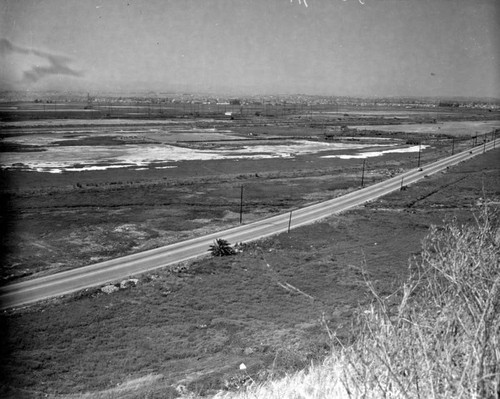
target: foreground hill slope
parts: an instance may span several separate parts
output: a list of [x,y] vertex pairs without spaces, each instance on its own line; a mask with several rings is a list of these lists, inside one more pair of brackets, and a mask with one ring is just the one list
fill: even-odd
[[322,363],[282,379],[254,385],[248,375],[246,379],[248,387],[244,393],[219,395],[218,397],[237,399],[260,398],[498,398],[500,394],[500,234],[499,214],[484,206],[479,212],[474,223],[460,226],[455,220],[441,228],[433,227],[424,241],[420,260],[412,264],[410,276],[399,290],[388,296],[380,297],[368,279],[367,284],[373,294],[373,303],[358,314],[356,324],[358,334],[353,344],[333,351]]

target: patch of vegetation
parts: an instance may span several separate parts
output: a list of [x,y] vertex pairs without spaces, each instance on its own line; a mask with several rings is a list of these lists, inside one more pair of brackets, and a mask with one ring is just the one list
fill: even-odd
[[[386,297],[379,296],[370,280],[367,284],[373,295],[374,301],[370,307],[359,311],[356,324],[357,338],[352,345],[335,350],[322,364],[280,380],[252,386],[242,393],[218,395],[225,398],[266,398],[299,397],[330,398],[498,398],[500,390],[500,312],[500,225],[497,213],[490,213],[486,206],[474,224],[464,226],[452,221],[443,228],[433,227],[424,242],[420,261],[412,265],[410,277],[397,292]],[[335,333],[330,331],[331,340],[336,340]]]
[[234,255],[237,253],[236,251],[226,240],[222,239],[215,239],[214,244],[210,245],[209,251],[212,255],[217,257]]

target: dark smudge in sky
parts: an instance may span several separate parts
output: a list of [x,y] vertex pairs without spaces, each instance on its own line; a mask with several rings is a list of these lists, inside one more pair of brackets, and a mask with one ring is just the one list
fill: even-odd
[[34,49],[25,48],[15,45],[3,37],[0,41],[0,55],[4,56],[15,53],[29,55],[35,55],[48,61],[49,65],[42,66],[38,65],[34,65],[28,70],[23,72],[23,81],[29,83],[35,83],[47,76],[52,75],[66,75],[78,77],[82,77],[83,75],[82,71],[77,71],[71,68],[67,65],[71,60],[69,57],[47,53],[47,52]]

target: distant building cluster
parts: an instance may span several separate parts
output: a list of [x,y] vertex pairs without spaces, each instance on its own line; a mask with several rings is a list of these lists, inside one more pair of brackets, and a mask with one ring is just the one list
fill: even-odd
[[268,95],[253,95],[236,97],[234,96],[199,93],[148,92],[140,93],[110,93],[106,92],[98,93],[56,92],[51,91],[43,92],[9,91],[0,92],[0,102],[19,101],[28,101],[40,103],[61,102],[84,102],[91,98],[93,103],[104,103],[109,102],[127,104],[194,104],[240,106],[289,106],[300,107],[323,106],[399,107],[408,109],[415,108],[472,108],[500,110],[500,99],[467,99],[463,98],[451,99],[439,99],[427,97],[418,98],[408,97],[370,98],[339,96],[329,96],[298,94]]

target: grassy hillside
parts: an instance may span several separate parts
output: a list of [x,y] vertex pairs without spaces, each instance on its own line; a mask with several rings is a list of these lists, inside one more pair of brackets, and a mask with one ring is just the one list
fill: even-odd
[[[410,276],[404,285],[393,295],[380,297],[367,279],[375,300],[370,307],[359,312],[355,327],[358,332],[356,341],[352,345],[335,350],[321,365],[312,365],[309,369],[280,380],[256,385],[245,371],[241,371],[246,390],[237,394],[221,394],[216,397],[239,399],[248,398],[462,398],[498,398],[500,394],[500,234],[498,214],[483,207],[474,224],[464,225],[452,222],[441,228],[433,227],[424,241],[421,257],[412,262]],[[330,332],[333,341],[336,333]]]

